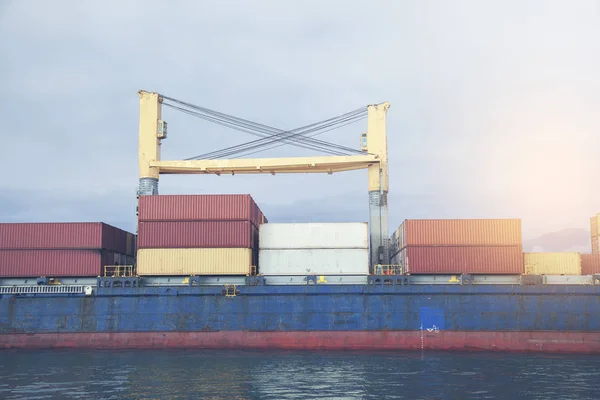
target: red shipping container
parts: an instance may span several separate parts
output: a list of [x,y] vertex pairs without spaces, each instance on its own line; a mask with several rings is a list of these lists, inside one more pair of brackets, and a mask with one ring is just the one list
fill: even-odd
[[138,221],[211,221],[234,220],[249,220],[258,226],[262,221],[262,212],[250,195],[153,195],[139,197]]
[[39,250],[0,250],[0,277],[39,277],[43,276],[54,277],[78,277],[82,276],[95,277],[103,274],[103,266],[108,265],[113,265],[126,262],[127,257],[110,251],[92,250]]
[[472,274],[524,274],[524,260],[521,246],[501,246],[493,247],[485,246],[477,247],[455,246],[427,247],[419,246],[417,247],[408,247],[402,250],[395,261],[404,266],[405,271],[411,274],[459,274],[463,273]]
[[138,224],[138,248],[254,248],[258,228],[249,221],[169,221],[165,222],[147,221]]
[[104,249],[125,254],[127,253],[127,236],[132,234],[115,227],[99,222],[90,223],[80,222],[73,223],[0,223],[0,249]]
[[584,275],[600,274],[600,254],[581,254],[581,274]]
[[390,245],[392,249],[392,254],[407,246],[507,246],[522,245],[521,219],[450,219],[448,220],[405,220],[392,236]]

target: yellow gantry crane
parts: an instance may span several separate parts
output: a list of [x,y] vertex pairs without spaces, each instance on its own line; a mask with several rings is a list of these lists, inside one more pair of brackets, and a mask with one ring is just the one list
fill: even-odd
[[361,148],[366,154],[343,156],[328,156],[273,158],[212,159],[202,160],[161,160],[160,151],[162,142],[167,136],[167,124],[162,119],[162,108],[163,98],[159,93],[143,91],[138,92],[140,100],[139,141],[139,184],[138,195],[158,195],[158,183],[160,174],[213,174],[218,175],[300,173],[328,173],[364,169],[368,169],[368,181],[370,221],[369,220],[371,266],[377,264],[389,264],[388,243],[387,201],[388,185],[388,167],[386,125],[386,116],[390,103],[386,102],[367,106],[367,133],[361,135]]

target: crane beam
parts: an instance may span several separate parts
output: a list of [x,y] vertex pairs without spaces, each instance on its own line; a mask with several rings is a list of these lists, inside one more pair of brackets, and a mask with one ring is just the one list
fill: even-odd
[[276,173],[330,173],[368,168],[379,164],[379,160],[375,155],[364,154],[366,155],[347,156],[303,157],[281,158],[233,159],[170,161],[166,160],[160,161],[150,161],[149,166],[157,169],[160,174],[253,174]]

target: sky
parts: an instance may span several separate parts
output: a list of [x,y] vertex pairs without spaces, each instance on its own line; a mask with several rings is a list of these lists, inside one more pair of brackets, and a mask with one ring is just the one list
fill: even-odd
[[[525,239],[565,228],[589,229],[589,218],[600,211],[600,158],[596,156],[600,142],[600,1],[423,1],[183,1],[52,1],[4,0],[0,2],[0,114],[2,126],[0,133],[0,221],[103,221],[134,231],[137,186],[138,90],[143,89],[283,129],[291,129],[375,103],[390,101],[387,117],[389,168],[389,223],[391,231],[407,218],[522,218]],[[223,176],[161,176],[159,188],[161,194],[210,193],[251,193],[271,222],[368,221],[368,199],[366,170],[329,175]],[[162,159],[181,159],[254,139],[245,133],[229,130],[165,108],[162,115],[169,125],[169,136],[162,145]],[[360,135],[367,128],[365,120],[319,137],[358,149]],[[308,150],[286,146],[254,157],[322,155]]]

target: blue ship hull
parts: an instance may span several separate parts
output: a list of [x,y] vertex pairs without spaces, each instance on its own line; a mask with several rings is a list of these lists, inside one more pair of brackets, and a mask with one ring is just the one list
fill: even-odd
[[217,286],[95,287],[93,293],[26,293],[0,294],[0,348],[60,347],[135,348],[156,347],[225,348],[432,349],[469,349],[583,352],[600,352],[600,286],[588,285],[369,285],[238,286],[229,289]]

